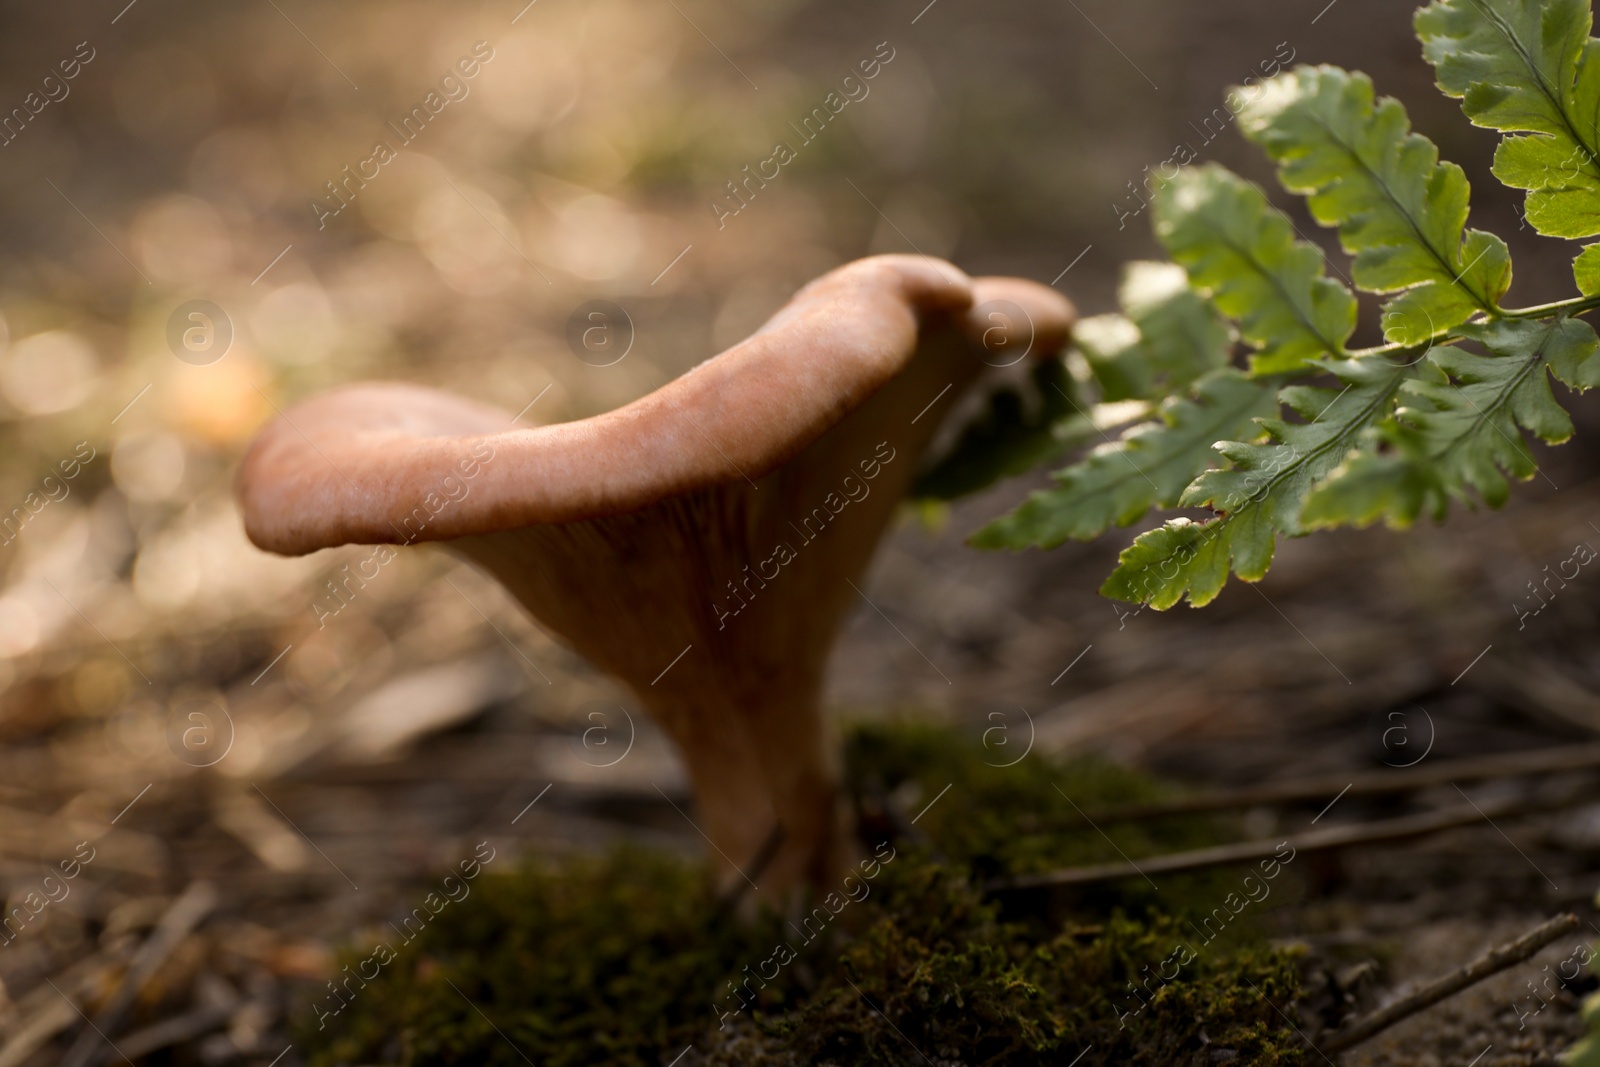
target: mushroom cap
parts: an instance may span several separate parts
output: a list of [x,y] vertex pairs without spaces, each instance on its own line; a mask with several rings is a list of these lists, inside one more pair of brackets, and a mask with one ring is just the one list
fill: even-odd
[[[626,514],[709,485],[760,478],[796,456],[897,375],[916,352],[919,330],[928,320],[952,321],[972,340],[992,349],[1026,343],[1033,356],[1053,355],[1063,344],[1075,315],[1070,302],[1050,288],[1017,278],[971,279],[950,264],[923,256],[889,255],[854,261],[810,283],[751,337],[626,406],[588,419],[519,429],[506,411],[428,388],[402,383],[371,383],[335,389],[289,409],[256,435],[241,465],[238,486],[247,534],[262,549],[294,556],[345,543],[409,543]],[[1031,325],[1024,336],[996,335],[985,309],[995,300],[1020,306]],[[422,531],[410,534],[397,525],[427,500],[440,500]]]

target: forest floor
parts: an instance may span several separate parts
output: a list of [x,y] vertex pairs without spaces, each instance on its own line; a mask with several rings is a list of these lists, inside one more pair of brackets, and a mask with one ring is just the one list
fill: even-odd
[[[322,630],[312,615],[324,579],[368,549],[271,560],[244,542],[228,487],[240,448],[271,403],[365,376],[436,382],[506,404],[557,384],[532,421],[575,418],[626,403],[742,336],[809,277],[858,255],[917,247],[970,268],[1058,280],[1087,313],[1109,309],[1120,261],[1156,253],[1145,226],[1120,224],[1128,184],[1220,106],[1224,89],[1288,43],[1302,60],[1365,68],[1474,180],[1474,223],[1504,234],[1517,257],[1518,304],[1565,293],[1570,255],[1520,225],[1519,202],[1487,176],[1495,139],[1433,90],[1402,4],[1379,0],[1303,4],[850,4],[843,0],[707,7],[706,25],[769,89],[754,93],[671,4],[522,5],[505,10],[442,4],[289,5],[308,37],[276,6],[115,5],[88,25],[79,4],[20,6],[0,48],[17,89],[89,33],[101,57],[7,156],[0,238],[10,336],[69,329],[100,352],[91,402],[57,416],[0,418],[0,482],[16,501],[82,436],[107,453],[67,502],[47,508],[5,561],[4,601],[37,608],[38,640],[0,662],[0,886],[35,914],[0,950],[0,1067],[122,1062],[290,1067],[303,1059],[288,1019],[331,976],[335,950],[411,907],[484,840],[506,857],[590,852],[622,839],[698,856],[682,768],[647,718],[587,717],[627,697],[533,626],[491,581],[438,551],[407,551]],[[1019,499],[1027,478],[957,504],[939,530],[907,520],[885,541],[838,647],[826,701],[841,723],[899,716],[938,721],[1042,754],[1096,753],[1197,791],[1328,778],[1600,740],[1600,596],[1573,548],[1600,542],[1600,423],[1592,399],[1572,405],[1579,431],[1499,513],[1457,511],[1444,527],[1328,534],[1288,543],[1259,587],[1233,582],[1209,609],[1135,612],[1094,593],[1131,534],[1045,553],[983,555],[960,538]],[[1309,857],[1297,892],[1277,891],[1260,915],[1273,938],[1307,947],[1309,1011],[1328,1009],[1327,973],[1354,989],[1346,1009],[1372,1006],[1566,910],[1580,916],[1579,933],[1343,1055],[1344,1064],[1523,1066],[1547,1061],[1583,1031],[1576,1009],[1595,979],[1543,984],[1600,931],[1600,790],[1594,804],[1500,816],[1423,839]],[[472,97],[327,233],[310,224],[305,202],[481,31],[503,52]],[[866,107],[725,232],[713,229],[706,196],[882,39],[903,50]],[[1260,839],[1474,802],[1489,810],[1593,780],[1580,773],[1546,781],[1482,780],[1390,797],[1328,796],[1234,812],[1236,838]],[[601,294],[625,301],[651,342],[605,373],[574,360],[559,332],[571,309]],[[200,379],[158,336],[170,310],[197,294],[223,301],[241,324],[241,345]],[[1204,151],[1266,184],[1269,166],[1231,130]],[[121,435],[177,450],[177,473],[113,457]],[[522,248],[480,226],[501,210],[527,239]],[[139,996],[112,1012],[131,967]],[[1333,244],[1292,204],[1307,234]]]
[[[469,569],[432,553],[414,586],[348,624],[346,641],[372,641],[378,651],[267,669],[272,649],[251,632],[198,635],[173,672],[203,665],[224,674],[233,750],[214,767],[172,770],[171,752],[151,753],[140,710],[99,718],[47,715],[48,687],[14,686],[0,713],[0,779],[9,798],[29,798],[3,824],[11,850],[68,860],[86,838],[96,853],[39,922],[0,954],[2,1065],[55,1063],[86,1026],[54,987],[101,1001],[160,922],[180,922],[132,1012],[111,1035],[127,1057],[175,1035],[186,1052],[173,1062],[270,1063],[291,1044],[285,1012],[331,973],[331,952],[358,931],[403,911],[482,840],[509,856],[591,850],[623,837],[693,855],[700,839],[665,798],[684,803],[685,780],[664,740],[642,716],[604,723],[556,710],[620,695],[540,634]],[[1046,556],[987,556],[962,547],[956,535],[1017,486],[959,505],[942,532],[908,521],[888,541],[863,591],[883,614],[862,605],[841,639],[828,701],[846,721],[910,715],[970,730],[1004,724],[1011,752],[1097,753],[1199,791],[1371,772],[1580,742],[1600,736],[1593,575],[1551,582],[1540,615],[1517,616],[1536,604],[1526,585],[1599,538],[1600,486],[1549,466],[1563,490],[1534,482],[1502,513],[1457,514],[1445,527],[1291,541],[1262,588],[1233,584],[1209,610],[1131,613],[1093,594],[1114,550],[1080,545]],[[1502,816],[1419,840],[1314,856],[1296,897],[1273,900],[1261,916],[1276,940],[1307,945],[1312,989],[1333,973],[1353,989],[1347,1012],[1450,969],[1564,910],[1580,915],[1579,933],[1345,1055],[1346,1064],[1545,1063],[1583,1031],[1575,1010],[1595,979],[1546,982],[1597,933],[1593,898],[1600,885],[1600,791],[1551,813]],[[1486,806],[1555,786],[1600,784],[1577,772],[1557,780],[1461,782],[1402,797],[1329,796],[1238,811],[1238,838],[1267,838],[1470,802]],[[504,638],[441,606],[450,580],[490,612]],[[196,879],[214,884],[218,903],[184,930],[176,900]]]

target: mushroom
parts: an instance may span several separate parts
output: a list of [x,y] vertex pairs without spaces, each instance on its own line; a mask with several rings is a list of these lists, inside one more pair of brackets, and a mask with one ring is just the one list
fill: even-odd
[[780,900],[792,887],[828,885],[850,859],[832,752],[819,703],[827,657],[873,551],[950,402],[991,363],[1054,355],[1064,343],[1075,313],[1054,289],[1019,279],[970,279],[950,264],[920,256],[879,256],[852,262],[810,283],[753,336],[627,406],[591,418],[534,428],[514,428],[507,412],[428,388],[385,382],[342,387],[297,405],[259,432],[243,461],[238,484],[247,535],[262,549],[293,556],[336,545],[441,541],[493,574],[535,618],[592,662],[625,682],[676,744],[692,782],[701,829],[723,862],[729,886],[759,870],[761,896]]

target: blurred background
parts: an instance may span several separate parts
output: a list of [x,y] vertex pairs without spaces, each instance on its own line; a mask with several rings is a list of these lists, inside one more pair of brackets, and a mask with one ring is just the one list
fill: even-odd
[[[1474,224],[1505,236],[1517,267],[1513,304],[1567,297],[1571,250],[1534,235],[1487,172],[1494,141],[1434,90],[1410,30],[1411,5],[1382,0],[1119,2],[568,0],[311,4],[296,0],[208,3],[3,4],[0,146],[0,521],[0,691],[0,882],[14,907],[87,841],[95,857],[0,952],[0,1066],[60,1062],[140,958],[137,1001],[120,1018],[119,1052],[82,1044],[78,1062],[297,1063],[284,1019],[300,990],[331,976],[330,946],[387,914],[486,835],[512,853],[589,847],[622,834],[693,852],[700,841],[654,790],[687,794],[672,752],[620,692],[532,625],[495,585],[437,549],[405,550],[333,618],[318,619],[329,579],[370,555],[358,546],[284,560],[248,544],[230,493],[240,449],[273,410],[339,383],[385,377],[436,385],[551,423],[584,417],[636,399],[751,332],[808,279],[863,254],[918,251],[967,269],[1052,281],[1087,314],[1111,310],[1120,263],[1159,255],[1133,188],[1181,144],[1271,186],[1265,160],[1222,121],[1225,87],[1299,61],[1364,68],[1474,180]],[[1552,453],[1502,514],[1457,513],[1442,529],[1323,536],[1288,544],[1260,591],[1236,583],[1206,612],[1133,613],[1094,594],[1132,532],[1048,554],[979,555],[960,539],[1043,479],[1020,479],[957,505],[938,523],[904,521],[882,549],[861,607],[840,643],[828,699],[843,719],[905,713],[983,725],[998,707],[1045,750],[1093,750],[1201,785],[1395,765],[1396,743],[1441,758],[1567,742],[1600,732],[1595,603],[1587,574],[1538,618],[1514,627],[1527,584],[1599,531],[1593,401],[1577,400],[1578,440]],[[1578,809],[1512,831],[1463,830],[1419,848],[1347,856],[1324,871],[1323,896],[1282,919],[1286,937],[1367,933],[1394,946],[1392,980],[1429,972],[1557,907],[1587,906],[1600,873],[1600,810]],[[1373,1044],[1362,1056],[1449,1057],[1509,1017],[1500,1049],[1546,1047],[1573,1032],[1572,1004],[1519,1031],[1498,991]],[[620,306],[618,362],[581,358],[566,339],[573,312],[594,299]],[[797,150],[778,175],[736,201],[729,191],[781,141]],[[793,129],[833,92],[851,100],[809,141]],[[1277,196],[1307,234],[1341,256],[1289,197]],[[1260,809],[1251,836],[1274,833],[1280,814]],[[1418,731],[1396,742],[1394,711]],[[1376,339],[1371,303],[1358,343]]]

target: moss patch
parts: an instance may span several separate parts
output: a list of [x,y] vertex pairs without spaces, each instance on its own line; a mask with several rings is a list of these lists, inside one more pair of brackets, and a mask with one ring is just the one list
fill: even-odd
[[1202,820],[1101,827],[1117,844],[1084,822],[1081,810],[1159,796],[1158,785],[1105,764],[1051,764],[1035,755],[1008,769],[985,766],[986,751],[972,739],[923,727],[876,727],[858,731],[848,743],[848,778],[869,810],[876,796],[948,793],[916,822],[926,839],[868,833],[876,868],[852,890],[861,899],[820,901],[814,918],[767,915],[748,925],[720,917],[702,866],[635,848],[558,864],[531,860],[512,872],[485,872],[468,899],[446,908],[335,1016],[309,1013],[300,1035],[315,1067],[380,1063],[419,1065],[664,1065],[692,1046],[679,1064],[917,1064],[1023,1065],[1067,1063],[1089,1048],[1078,1064],[1300,1064],[1300,1040],[1283,1015],[1299,993],[1293,961],[1252,936],[1248,908],[1214,941],[1195,923],[1238,887],[1243,871],[1119,884],[1084,894],[999,903],[975,886],[991,874],[1031,871],[1212,843],[1220,836]]

